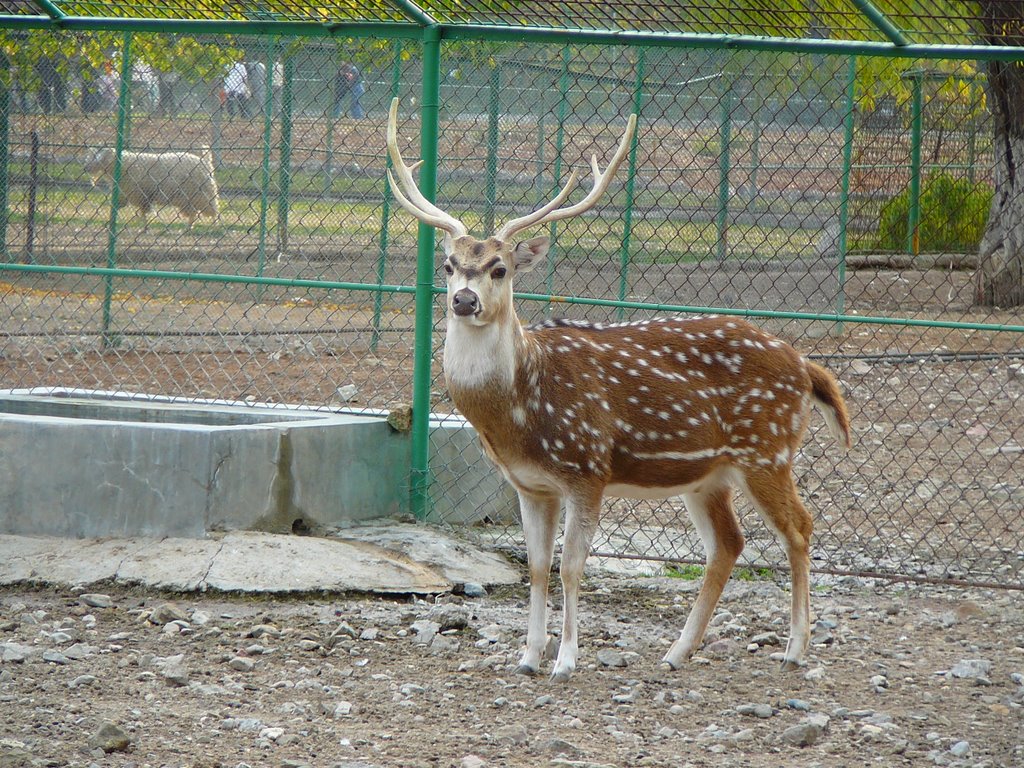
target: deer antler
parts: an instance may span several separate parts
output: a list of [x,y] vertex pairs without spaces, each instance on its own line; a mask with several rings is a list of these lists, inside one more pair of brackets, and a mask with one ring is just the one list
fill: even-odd
[[399,100],[396,96],[391,103],[387,131],[387,146],[398,180],[396,181],[390,169],[387,174],[392,191],[400,205],[422,222],[446,232],[454,239],[468,234],[467,228],[459,221],[430,202],[418,188],[411,173],[420,163],[409,166],[402,159],[397,140],[397,112]]
[[594,176],[594,184],[587,196],[577,204],[564,208],[557,208],[568,196],[575,181],[575,171],[571,174],[569,180],[556,197],[546,205],[528,215],[511,220],[502,226],[495,235],[497,239],[507,241],[514,234],[528,227],[572,217],[579,215],[593,207],[606,190],[618,167],[627,154],[637,123],[637,114],[630,115],[625,132],[615,153],[605,170],[601,173],[595,154],[591,158],[591,164]]

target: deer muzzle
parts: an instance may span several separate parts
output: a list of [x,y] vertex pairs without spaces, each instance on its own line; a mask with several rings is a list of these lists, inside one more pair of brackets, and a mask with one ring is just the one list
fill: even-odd
[[476,293],[466,287],[455,292],[451,300],[451,307],[453,312],[456,316],[465,317],[471,316],[477,314],[480,310],[480,305],[479,298]]

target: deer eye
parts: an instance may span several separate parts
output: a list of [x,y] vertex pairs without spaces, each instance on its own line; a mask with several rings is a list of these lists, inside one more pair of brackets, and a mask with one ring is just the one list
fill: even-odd
[[492,279],[501,279],[505,277],[507,273],[507,269],[504,267],[496,267],[491,273]]
[[447,275],[452,275],[454,270],[450,263],[445,262],[443,266],[444,270]]

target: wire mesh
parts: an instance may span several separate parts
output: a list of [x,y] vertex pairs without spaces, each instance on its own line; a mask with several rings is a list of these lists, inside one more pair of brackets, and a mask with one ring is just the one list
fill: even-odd
[[[652,316],[636,304],[711,307],[767,313],[760,323],[833,371],[845,386],[857,442],[841,457],[816,423],[797,461],[799,486],[816,517],[815,564],[821,570],[1024,586],[1023,342],[1016,313],[974,304],[971,266],[991,192],[991,130],[981,82],[957,62],[851,59],[839,56],[690,49],[450,42],[442,45],[438,202],[480,235],[551,198],[572,168],[586,176],[592,152],[604,163],[632,110],[640,113],[638,150],[596,212],[548,228],[553,244],[550,264],[519,279],[520,304],[525,323],[558,317],[611,321]],[[384,122],[391,97],[401,97],[400,131],[409,159],[417,157],[422,68],[419,44],[378,38],[337,41],[228,36],[132,35],[127,70],[122,35],[47,34],[48,55],[34,62],[14,56],[3,116],[8,128],[0,383],[5,388],[61,386],[340,408],[387,408],[412,399],[416,225],[391,202],[385,181]],[[646,562],[649,567],[704,559],[680,502],[608,501],[594,551]],[[437,430],[431,443],[434,506],[499,545],[520,547],[515,501],[506,487],[468,488],[460,478],[483,457]],[[217,214],[196,216],[171,193],[182,184],[183,152],[194,171],[217,181]],[[771,532],[743,507],[748,563],[780,566],[786,561]],[[147,194],[132,188],[132,153],[163,157],[146,172]],[[441,420],[455,418],[435,363],[432,406]],[[433,311],[435,361],[443,343],[444,303],[440,276]],[[120,147],[120,165],[96,174],[95,153]],[[192,62],[185,72],[160,53],[169,49]],[[918,324],[852,321],[857,315]]]

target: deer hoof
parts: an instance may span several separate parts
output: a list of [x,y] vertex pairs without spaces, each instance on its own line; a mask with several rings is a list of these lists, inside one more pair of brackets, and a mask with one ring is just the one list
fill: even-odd
[[675,652],[673,647],[661,661],[660,665],[663,669],[670,670],[679,670],[683,665],[691,656],[693,652],[687,651]]
[[798,659],[784,659],[781,666],[781,671],[786,672],[794,671],[806,666],[806,662]]
[[515,672],[517,674],[531,677],[536,675],[538,670],[534,667],[527,664],[521,663],[516,667]]

